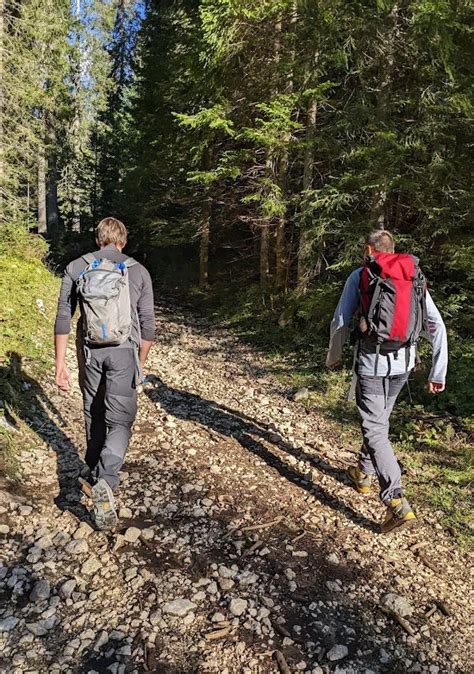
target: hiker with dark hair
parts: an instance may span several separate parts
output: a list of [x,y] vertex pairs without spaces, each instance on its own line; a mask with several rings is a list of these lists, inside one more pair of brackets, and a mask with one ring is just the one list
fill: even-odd
[[78,326],[78,356],[80,368],[80,380],[83,396],[87,446],[85,460],[90,471],[88,475],[96,525],[101,529],[114,529],[118,521],[113,494],[118,488],[120,471],[126,454],[137,409],[137,383],[142,379],[142,370],[154,338],[155,326],[153,291],[150,275],[142,265],[121,253],[127,242],[127,231],[123,223],[109,216],[100,222],[96,231],[98,250],[75,260],[68,265],[64,273],[59,299],[55,327],[56,383],[61,390],[69,391],[70,374],[66,364],[66,353],[72,318],[79,303],[81,315]]
[[349,337],[354,317],[358,322],[351,339],[355,347],[353,387],[361,420],[363,442],[357,465],[348,467],[347,476],[360,494],[369,494],[372,478],[376,475],[380,488],[380,497],[387,509],[381,528],[383,533],[415,521],[415,515],[402,490],[401,471],[389,439],[390,416],[397,398],[417,361],[416,342],[421,335],[427,337],[432,346],[432,366],[428,382],[429,393],[436,394],[444,391],[448,357],[446,329],[439,312],[426,288],[426,281],[420,269],[418,259],[412,255],[395,253],[394,238],[387,230],[376,230],[367,237],[364,266],[354,271],[347,280],[331,324],[329,349],[325,365],[332,369],[341,362],[343,345]]

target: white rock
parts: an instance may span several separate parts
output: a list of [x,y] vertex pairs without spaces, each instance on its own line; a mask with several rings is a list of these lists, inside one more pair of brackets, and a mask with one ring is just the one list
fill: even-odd
[[327,654],[328,660],[333,661],[337,661],[342,659],[348,655],[348,649],[345,645],[337,644],[330,649]]
[[219,578],[219,584],[220,588],[224,591],[228,591],[229,590],[235,585],[234,581],[230,578]]
[[40,549],[46,549],[52,546],[52,541],[51,536],[47,535],[45,535],[40,537],[36,542],[35,540],[35,546]]
[[148,541],[153,539],[155,534],[154,530],[151,528],[145,528],[141,530],[141,534],[140,535],[142,539]]
[[77,584],[75,579],[69,579],[63,583],[59,589],[59,593],[62,598],[66,599],[70,598]]
[[21,505],[19,508],[19,512],[21,516],[27,516],[31,514],[33,510],[32,506],[26,505]]
[[285,575],[288,580],[293,580],[296,578],[296,574],[295,573],[291,568],[287,568],[285,571]]
[[229,607],[230,612],[235,616],[238,617],[245,613],[247,609],[248,603],[246,600],[239,598],[235,598],[231,600]]
[[414,611],[413,607],[407,599],[395,593],[388,593],[383,595],[381,599],[381,604],[386,607],[396,612],[399,616],[404,617],[411,616]]
[[330,591],[335,592],[339,592],[343,591],[341,586],[338,582],[334,581],[326,581],[326,586]]
[[138,539],[140,536],[141,530],[136,527],[130,527],[125,531],[124,536],[125,541],[129,542],[130,543],[135,543]]
[[73,538],[76,540],[85,539],[89,537],[92,532],[93,534],[93,528],[86,522],[81,522],[76,530],[73,535]]
[[99,560],[91,556],[81,567],[81,573],[85,575],[90,575],[95,573],[101,568],[101,564]]
[[225,621],[226,618],[225,618],[224,614],[220,613],[221,612],[217,612],[211,617],[212,622],[221,622]]
[[5,535],[9,533],[10,532],[10,528],[8,525],[4,524],[0,524],[0,534],[4,534]]
[[191,611],[196,608],[195,604],[187,599],[181,598],[164,604],[162,608],[163,612],[174,616],[183,617]]
[[72,540],[67,544],[65,549],[67,553],[74,555],[78,555],[86,553],[88,550],[88,542],[84,539],[80,539],[78,540]]
[[107,642],[108,644],[109,637],[108,632],[104,630],[99,633],[99,634],[94,644],[93,649],[95,651],[99,651]]

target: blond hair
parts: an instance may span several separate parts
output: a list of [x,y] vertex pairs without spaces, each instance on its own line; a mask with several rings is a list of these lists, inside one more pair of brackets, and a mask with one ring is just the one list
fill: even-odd
[[127,242],[127,230],[124,224],[119,220],[113,217],[106,217],[99,222],[96,229],[96,236],[99,246],[106,246],[110,244],[118,246],[125,246]]
[[367,245],[372,247],[375,251],[382,252],[393,253],[395,249],[394,238],[392,234],[387,230],[380,229],[372,232],[367,236],[366,243]]

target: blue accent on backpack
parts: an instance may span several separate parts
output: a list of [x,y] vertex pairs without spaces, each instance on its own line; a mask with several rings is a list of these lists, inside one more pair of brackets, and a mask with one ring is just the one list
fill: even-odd
[[107,338],[107,329],[105,323],[102,323],[101,327],[102,329],[102,337],[105,341]]

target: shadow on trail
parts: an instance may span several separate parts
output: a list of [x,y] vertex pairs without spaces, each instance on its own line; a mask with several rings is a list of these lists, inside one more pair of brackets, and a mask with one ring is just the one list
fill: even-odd
[[266,424],[258,422],[247,415],[210,400],[205,399],[198,395],[181,390],[168,387],[159,377],[151,375],[153,388],[146,388],[146,393],[152,402],[158,402],[163,410],[177,418],[195,421],[223,435],[238,441],[243,448],[257,456],[290,482],[307,491],[322,503],[341,513],[356,524],[372,532],[378,531],[377,525],[369,520],[320,486],[315,484],[290,467],[274,452],[265,446],[264,442],[299,460],[308,462],[317,470],[336,479],[345,484],[344,471],[331,465],[323,458],[314,456],[286,442]]
[[[8,365],[0,366],[0,385],[1,395],[6,411],[5,417],[10,425],[13,436],[19,431],[15,417],[7,412],[9,408],[56,453],[57,467],[56,465],[59,492],[54,500],[59,510],[71,512],[80,519],[89,519],[89,513],[81,503],[81,492],[77,479],[84,464],[75,445],[62,429],[69,425],[37,381],[23,370],[21,355],[11,351],[8,355]],[[58,418],[60,426],[53,420],[52,415]]]

